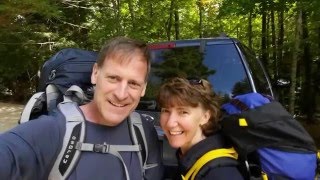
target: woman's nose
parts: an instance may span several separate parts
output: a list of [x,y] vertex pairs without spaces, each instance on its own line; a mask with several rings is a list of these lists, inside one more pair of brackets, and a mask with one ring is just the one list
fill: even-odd
[[177,126],[178,122],[178,118],[180,118],[175,114],[177,113],[170,113],[168,117],[166,118],[168,118],[167,121],[166,125],[169,127],[173,127]]

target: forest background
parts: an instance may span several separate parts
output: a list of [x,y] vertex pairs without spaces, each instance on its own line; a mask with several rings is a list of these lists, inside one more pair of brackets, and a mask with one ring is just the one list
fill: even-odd
[[[179,39],[185,39],[215,37],[223,33],[238,39],[254,51],[263,63],[268,71],[279,101],[304,124],[314,137],[320,140],[320,134],[317,135],[320,119],[320,13],[320,0],[314,0],[161,0],[156,1],[146,0],[1,0],[0,5],[0,100],[17,102],[23,104],[35,91],[38,79],[37,72],[45,61],[60,49],[67,47],[73,47],[91,50],[98,50],[107,39],[116,36],[127,36],[151,42],[155,42]],[[291,82],[285,86],[279,86],[279,82]]]

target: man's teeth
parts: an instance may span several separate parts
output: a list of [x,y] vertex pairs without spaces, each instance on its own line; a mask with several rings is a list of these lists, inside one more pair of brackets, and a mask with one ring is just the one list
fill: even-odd
[[120,104],[116,104],[118,103],[109,102],[113,105],[119,107],[124,107],[126,105]]
[[183,131],[170,131],[170,134],[173,135],[179,135],[183,133]]

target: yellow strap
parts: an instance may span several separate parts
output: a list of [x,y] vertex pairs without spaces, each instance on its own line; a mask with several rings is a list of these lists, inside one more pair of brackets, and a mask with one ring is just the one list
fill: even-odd
[[239,126],[243,127],[248,126],[247,122],[245,118],[239,118]]
[[320,150],[318,150],[317,153],[317,164],[318,168],[317,166],[317,171],[316,175],[315,180],[318,180],[320,177],[320,173],[319,169],[320,169],[319,165],[320,159]]
[[267,174],[263,171],[261,173],[262,180],[268,180]]
[[220,149],[212,150],[203,155],[202,157],[198,159],[195,163],[190,169],[185,176],[181,175],[183,180],[189,180],[190,176],[191,178],[191,180],[195,180],[194,179],[196,175],[202,167],[204,165],[208,162],[214,159],[222,157],[227,157],[235,159],[238,159],[238,155],[234,148],[226,149],[222,148]]

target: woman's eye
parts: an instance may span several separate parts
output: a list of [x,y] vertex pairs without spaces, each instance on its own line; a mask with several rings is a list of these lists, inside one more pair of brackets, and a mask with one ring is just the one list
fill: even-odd
[[188,111],[180,111],[181,116],[182,115],[186,115],[189,114]]
[[162,108],[161,109],[161,113],[164,113],[169,112],[168,109]]

